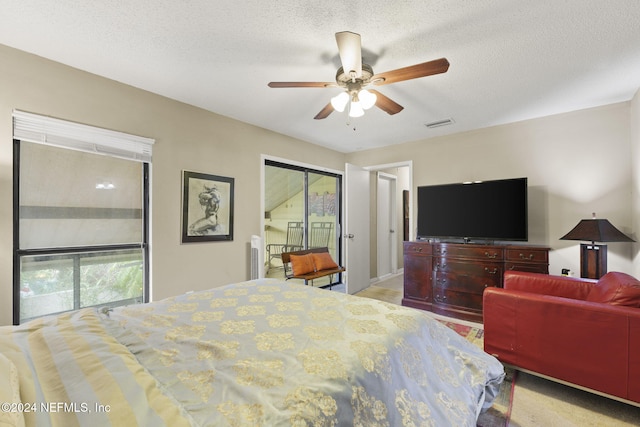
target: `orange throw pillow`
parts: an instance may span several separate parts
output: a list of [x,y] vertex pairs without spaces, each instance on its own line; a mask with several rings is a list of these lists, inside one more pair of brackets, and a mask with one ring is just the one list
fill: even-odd
[[329,269],[338,268],[338,265],[334,261],[331,256],[328,252],[324,252],[320,253],[312,253],[314,264],[317,272],[318,271]]
[[304,275],[305,274],[315,272],[314,261],[310,253],[305,255],[290,255],[292,270],[294,276]]

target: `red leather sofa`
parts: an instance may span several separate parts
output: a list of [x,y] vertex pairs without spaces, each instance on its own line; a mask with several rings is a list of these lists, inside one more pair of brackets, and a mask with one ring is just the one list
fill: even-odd
[[640,406],[640,281],[624,273],[609,272],[598,281],[594,280],[514,271],[504,274],[504,288],[487,288],[483,294],[484,348],[486,352],[495,356],[502,362],[520,369],[545,376]]

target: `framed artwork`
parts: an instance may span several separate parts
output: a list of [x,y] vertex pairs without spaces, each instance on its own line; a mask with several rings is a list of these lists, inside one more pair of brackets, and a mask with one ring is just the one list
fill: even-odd
[[182,243],[214,241],[233,241],[233,234],[234,188],[234,178],[225,177],[195,172],[183,171],[182,231]]

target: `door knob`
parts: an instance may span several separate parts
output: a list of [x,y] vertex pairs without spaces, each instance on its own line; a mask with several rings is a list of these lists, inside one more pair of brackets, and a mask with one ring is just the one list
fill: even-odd
[[354,235],[352,234],[345,234],[344,237],[345,238],[353,239],[354,237]]

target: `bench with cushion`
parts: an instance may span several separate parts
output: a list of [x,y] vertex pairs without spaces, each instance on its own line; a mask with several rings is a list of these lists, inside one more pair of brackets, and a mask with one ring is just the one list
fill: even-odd
[[321,277],[330,276],[330,282],[333,282],[333,275],[346,271],[345,267],[341,267],[332,259],[327,247],[315,248],[290,252],[283,252],[281,255],[286,279],[302,279],[307,286],[308,282]]

